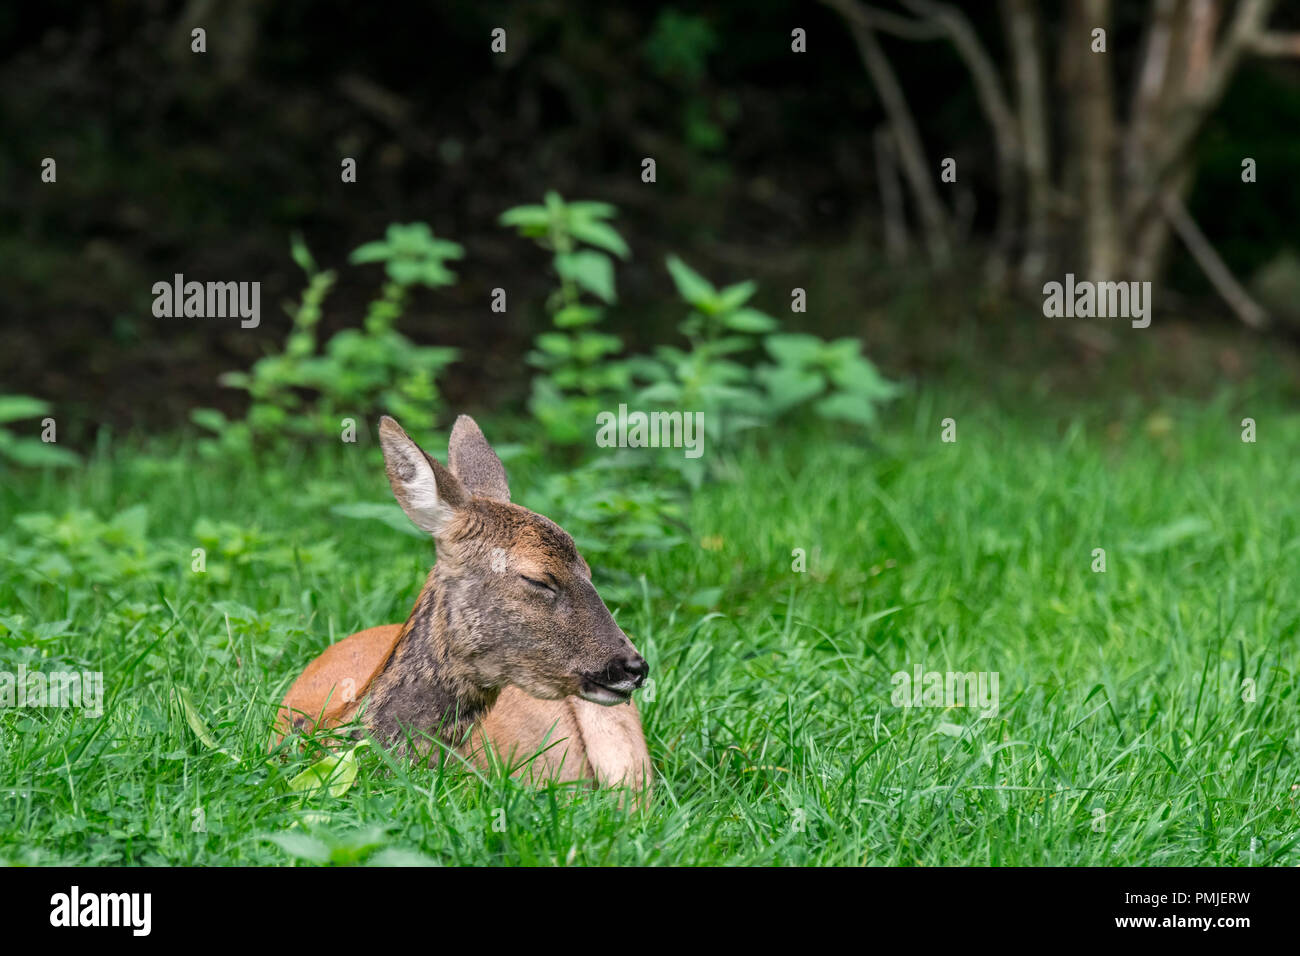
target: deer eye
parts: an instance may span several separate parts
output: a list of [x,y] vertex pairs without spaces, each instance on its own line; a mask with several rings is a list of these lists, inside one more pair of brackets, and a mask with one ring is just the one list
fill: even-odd
[[537,589],[552,593],[556,593],[556,589],[550,584],[544,581],[530,577],[526,575],[520,575],[521,579]]

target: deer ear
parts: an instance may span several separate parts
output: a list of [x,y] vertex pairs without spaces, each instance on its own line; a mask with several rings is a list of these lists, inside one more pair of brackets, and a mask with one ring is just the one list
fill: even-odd
[[437,537],[444,531],[456,513],[468,500],[469,496],[457,478],[416,444],[393,418],[385,416],[380,421],[379,434],[388,478],[396,500],[416,526]]
[[460,415],[455,422],[449,441],[449,465],[452,473],[458,477],[470,494],[506,502],[511,501],[505,469],[474,420],[466,415]]

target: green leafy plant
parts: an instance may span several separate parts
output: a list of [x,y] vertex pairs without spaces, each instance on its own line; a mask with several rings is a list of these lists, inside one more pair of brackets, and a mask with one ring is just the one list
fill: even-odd
[[766,335],[763,345],[775,363],[758,366],[755,376],[763,385],[769,410],[776,415],[816,398],[812,408],[820,417],[869,426],[876,424],[878,406],[897,397],[902,392],[899,386],[883,378],[873,363],[862,354],[861,342],[853,337],[827,342],[813,335],[798,333]]
[[174,553],[159,547],[149,534],[149,508],[143,504],[133,504],[104,521],[87,508],[75,508],[58,513],[34,512],[17,514],[12,521],[15,537],[4,542],[3,551],[11,562],[32,580],[73,584],[84,581],[91,585],[118,585],[131,580],[147,579],[160,569],[174,562]]
[[[862,354],[860,341],[848,338],[827,342],[811,334],[781,332],[779,321],[749,304],[758,287],[750,280],[719,289],[675,255],[669,255],[665,264],[678,292],[691,309],[678,328],[689,346],[659,345],[649,357],[635,357],[628,362],[638,380],[646,384],[635,396],[639,404],[673,406],[685,412],[703,412],[705,436],[716,446],[726,447],[745,429],[768,424],[810,402],[817,416],[867,426],[875,423],[877,405],[898,395],[898,386],[882,378],[872,363]],[[693,486],[703,480],[705,465],[701,460],[669,458],[670,466],[684,473]],[[756,361],[750,357],[761,350],[774,361]]]
[[[736,431],[764,422],[763,396],[757,387],[751,369],[736,358],[759,345],[758,336],[778,328],[777,320],[747,304],[758,288],[754,282],[747,281],[719,289],[677,257],[670,255],[665,262],[680,296],[691,308],[678,328],[690,347],[659,345],[651,356],[633,360],[633,370],[640,380],[648,383],[636,396],[637,403],[674,406],[686,412],[703,412],[705,433],[712,442],[726,443]],[[681,466],[698,477],[701,462],[682,461]]]
[[612,359],[622,348],[621,338],[594,329],[604,316],[604,306],[617,303],[613,256],[626,259],[631,254],[624,240],[607,221],[616,217],[616,208],[606,203],[587,201],[565,202],[557,192],[549,191],[541,205],[518,206],[503,213],[498,221],[549,252],[560,285],[546,300],[553,327],[537,336],[527,360],[539,371],[533,380],[529,408],[554,444],[574,445],[587,435],[597,412],[608,405],[611,396],[625,392],[631,382],[627,364]]
[[[782,333],[778,320],[750,304],[758,286],[750,280],[719,288],[674,254],[665,265],[689,312],[679,326],[686,345],[661,344],[649,354],[617,360],[621,339],[593,328],[616,301],[613,256],[627,258],[628,247],[609,223],[617,211],[606,203],[566,202],[556,192],[548,192],[542,204],[516,207],[503,213],[499,220],[551,253],[559,285],[545,303],[553,325],[537,337],[528,361],[540,370],[533,380],[529,408],[553,444],[576,445],[586,437],[596,414],[630,398],[641,405],[669,406],[687,414],[702,412],[705,435],[712,444],[727,447],[743,429],[767,424],[809,402],[818,416],[867,426],[875,422],[877,405],[896,396],[898,387],[883,379],[852,338],[828,342],[811,335]],[[686,456],[663,458],[667,466],[684,474],[692,487],[704,480],[706,462]]]
[[248,371],[223,374],[221,383],[247,391],[252,399],[245,421],[229,423],[221,413],[207,408],[194,411],[191,419],[217,434],[216,448],[244,448],[257,440],[272,440],[283,434],[312,437],[338,432],[343,417],[358,417],[380,408],[400,417],[412,428],[433,428],[440,401],[436,377],[459,356],[455,348],[417,345],[394,328],[403,313],[412,287],[440,288],[457,280],[445,263],[463,256],[462,246],[436,237],[425,223],[389,226],[384,240],[364,244],[349,256],[352,264],[383,263],[387,277],[377,297],[370,302],[361,328],[343,329],[321,347],[316,334],[324,303],[338,277],[333,270],[321,270],[300,237],[294,237],[290,252],[307,275],[307,285],[298,304],[288,309],[293,321],[283,351],[260,358]]
[[[81,460],[79,456],[50,442],[43,441],[39,438],[19,436],[4,427],[0,428],[0,457],[17,465],[35,467],[66,467],[79,464]],[[0,427],[14,422],[46,415],[51,407],[43,400],[21,395],[0,395]]]
[[[679,329],[690,344],[689,351],[666,345],[656,349],[657,363],[637,363],[637,370],[654,382],[637,397],[644,401],[666,401],[700,408],[722,418],[713,437],[725,440],[728,414],[731,429],[768,422],[815,398],[814,410],[820,417],[870,425],[876,421],[876,406],[899,395],[900,387],[884,379],[863,354],[858,339],[846,338],[828,342],[812,334],[781,332],[777,319],[747,305],[757,288],[754,282],[742,282],[719,290],[675,256],[669,256],[666,265],[681,297],[692,307]],[[760,345],[774,362],[748,366],[737,359]]]
[[549,471],[528,493],[534,509],[546,514],[560,515],[582,550],[599,569],[601,594],[614,601],[630,601],[641,594],[643,588],[657,593],[657,585],[639,580],[646,558],[652,553],[671,549],[689,538],[689,528],[685,520],[686,505],[679,482],[666,482],[630,457],[599,456],[568,468]]
[[[436,238],[426,223],[414,223],[409,225],[393,224],[388,228],[384,239],[364,244],[350,254],[349,261],[354,264],[383,263],[390,281],[401,290],[420,284],[432,288],[455,284],[456,276],[446,267],[446,261],[463,259],[464,248],[455,242]],[[298,260],[310,274],[309,263]]]

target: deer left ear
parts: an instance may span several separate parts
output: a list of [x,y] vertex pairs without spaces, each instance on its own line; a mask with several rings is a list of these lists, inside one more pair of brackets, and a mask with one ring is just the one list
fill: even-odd
[[506,502],[511,501],[505,469],[474,420],[470,416],[460,415],[456,421],[449,440],[448,459],[451,472],[458,477],[470,494]]
[[443,533],[459,509],[468,502],[469,496],[461,482],[449,471],[420,448],[392,417],[384,416],[380,423],[379,434],[388,478],[396,500],[415,525],[437,538]]

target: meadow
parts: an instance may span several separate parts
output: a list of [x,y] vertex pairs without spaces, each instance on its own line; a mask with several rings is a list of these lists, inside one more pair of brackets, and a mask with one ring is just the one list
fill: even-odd
[[[612,792],[523,786],[503,773],[412,766],[371,747],[356,749],[323,787],[302,784],[318,754],[266,754],[275,705],[300,669],[327,645],[360,628],[404,619],[434,558],[432,543],[401,529],[368,421],[357,444],[296,442],[281,452],[204,456],[192,437],[103,439],[79,468],[5,473],[0,500],[0,669],[103,671],[103,716],[50,708],[0,708],[0,862],[19,865],[440,864],[1296,865],[1300,860],[1295,579],[1300,575],[1300,505],[1295,494],[1300,421],[1282,399],[1234,395],[1107,408],[925,385],[894,404],[870,439],[826,423],[756,429],[732,447],[704,451],[716,475],[686,495],[675,535],[648,549],[626,547],[581,517],[602,495],[565,495],[562,459],[509,449],[521,421],[480,419],[505,458],[515,498],[573,530],[612,612],[650,662],[653,687],[638,694],[656,778],[649,808],[629,813]],[[966,706],[897,706],[892,675],[916,669],[998,674],[997,714]],[[436,456],[445,454],[446,427],[412,435]],[[1257,421],[1257,441],[1242,441],[1242,417]],[[956,441],[941,441],[942,419],[954,419]]]

